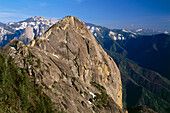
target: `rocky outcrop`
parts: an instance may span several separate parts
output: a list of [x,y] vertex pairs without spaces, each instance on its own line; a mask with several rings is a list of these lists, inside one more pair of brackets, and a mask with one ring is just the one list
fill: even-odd
[[[29,26],[30,27],[25,28],[24,32],[22,32],[24,33],[20,35],[19,40],[22,40],[23,42],[28,42],[34,39],[34,30],[33,32],[34,29],[33,28]],[[29,41],[27,41],[27,40],[28,40]]]
[[36,77],[35,83],[40,84],[43,88],[44,93],[48,95],[54,103],[55,109],[56,111],[77,112],[112,112],[117,113],[124,112],[122,109],[122,88],[120,72],[115,63],[112,59],[102,48],[95,39],[91,33],[86,27],[84,23],[75,17],[69,16],[63,19],[54,25],[41,37],[37,37],[36,40],[32,40],[28,45],[24,45],[21,41],[14,41],[8,44],[5,48],[9,55],[13,57],[18,66],[26,69],[27,73],[32,76]]

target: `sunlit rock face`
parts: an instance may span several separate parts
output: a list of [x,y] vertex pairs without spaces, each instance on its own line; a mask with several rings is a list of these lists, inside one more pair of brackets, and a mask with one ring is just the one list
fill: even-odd
[[15,60],[15,61],[21,68],[25,68],[28,74],[36,77],[36,83],[42,85],[44,93],[48,95],[54,103],[56,111],[59,110],[59,111],[63,110],[67,112],[112,112],[117,113],[124,112],[122,109],[122,86],[120,72],[112,58],[108,55],[98,43],[92,34],[87,28],[85,24],[77,18],[72,16],[68,16],[61,20],[57,23],[52,26],[44,35],[33,40],[27,45],[25,45],[20,41],[14,41],[8,44],[5,48],[8,52]]

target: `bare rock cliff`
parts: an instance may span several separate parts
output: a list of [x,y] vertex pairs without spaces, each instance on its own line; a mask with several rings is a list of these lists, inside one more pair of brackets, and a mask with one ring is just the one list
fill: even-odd
[[86,27],[84,23],[75,17],[71,16],[68,16],[52,26],[42,37],[37,37],[36,40],[32,40],[28,45],[24,45],[21,41],[14,41],[5,47],[10,55],[14,58],[19,67],[24,68],[31,76],[35,76],[37,84],[41,84],[43,88],[45,93],[50,97],[54,104],[56,111],[77,112],[112,112],[117,113],[124,112],[122,109],[122,86],[120,72],[112,58],[108,56],[101,46],[100,46],[91,33]]

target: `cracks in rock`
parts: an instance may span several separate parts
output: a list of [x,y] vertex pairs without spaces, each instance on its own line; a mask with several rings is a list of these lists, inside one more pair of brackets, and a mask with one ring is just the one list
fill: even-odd
[[[73,52],[69,47],[67,42],[65,45],[67,49],[68,58],[69,60],[69,50],[74,57],[75,53],[76,52]],[[66,32],[66,40],[68,43],[69,36],[68,32],[67,34]],[[79,55],[80,49],[78,50],[78,54],[77,57]]]
[[76,79],[74,76],[71,80],[72,84],[76,90],[77,91],[79,91],[75,83]]
[[87,48],[88,54],[90,54],[89,41],[84,41],[86,42],[86,46]]
[[50,59],[58,68],[61,72],[61,73],[60,77],[63,78],[63,74],[66,78],[68,77],[67,73],[64,72],[63,69],[59,68],[61,67],[59,66],[58,65],[50,56]]
[[79,65],[77,61],[78,57],[77,56],[79,55],[76,55],[76,56],[73,60],[74,65],[77,67],[78,75],[79,76],[80,76],[80,72]]
[[[74,56],[74,54],[70,48],[69,47],[67,42],[65,45],[67,50],[68,60],[69,58],[69,50]],[[69,34],[67,32],[66,34],[66,40],[68,43],[68,38]]]
[[[78,53],[74,59],[73,60],[74,65],[77,67],[78,76],[80,76],[80,68],[78,63],[77,60],[79,55],[80,57],[80,48],[78,48]],[[75,53],[73,52],[72,51],[69,47],[67,42],[65,45],[67,49],[68,61],[70,56],[69,55],[69,50],[73,56]],[[68,42],[69,35],[70,34],[66,33],[66,41]]]

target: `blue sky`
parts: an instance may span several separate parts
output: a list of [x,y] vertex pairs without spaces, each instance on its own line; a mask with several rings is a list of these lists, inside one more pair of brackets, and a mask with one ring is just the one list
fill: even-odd
[[17,21],[25,19],[29,17],[36,16],[43,16],[46,18],[51,18],[55,17],[58,18],[62,18],[68,15],[72,15],[77,17],[86,22],[93,23],[98,25],[102,25],[111,28],[124,28],[128,29],[141,28],[148,28],[158,30],[165,30],[170,31],[170,0],[0,0],[0,22],[4,22],[6,23],[12,21]]

